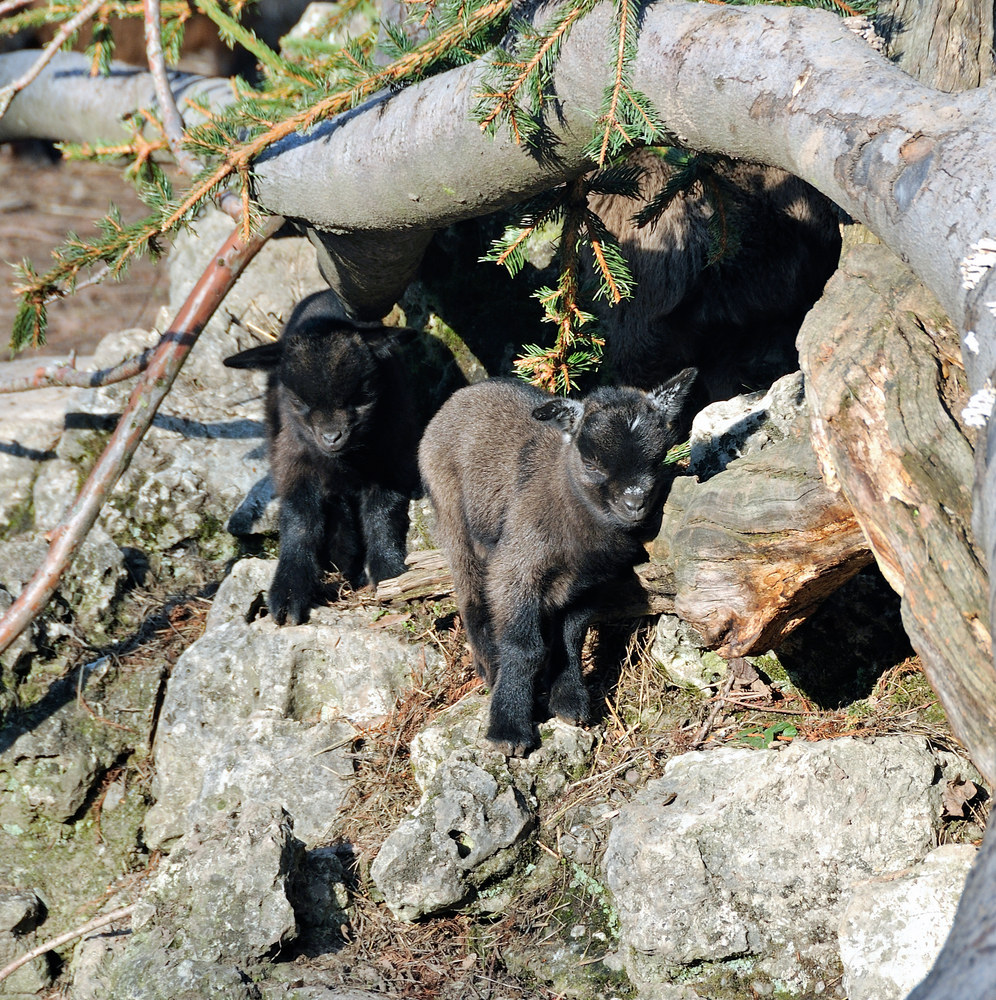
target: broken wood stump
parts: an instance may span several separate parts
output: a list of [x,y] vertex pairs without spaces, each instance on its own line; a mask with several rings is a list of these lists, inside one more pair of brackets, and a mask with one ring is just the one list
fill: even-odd
[[676,480],[667,499],[661,531],[651,548],[652,559],[667,566],[675,578],[675,612],[700,633],[706,646],[728,659],[768,651],[812,613],[821,602],[872,560],[868,544],[848,502],[825,486],[809,437],[809,416],[802,393],[802,381],[798,374],[781,379],[764,398],[744,401],[742,417],[726,417],[733,427],[714,448],[722,455],[741,426],[751,434],[732,461],[714,465],[707,454],[697,457],[696,435],[713,410],[730,404],[714,404],[695,419],[692,471],[721,469],[702,482],[687,476]]

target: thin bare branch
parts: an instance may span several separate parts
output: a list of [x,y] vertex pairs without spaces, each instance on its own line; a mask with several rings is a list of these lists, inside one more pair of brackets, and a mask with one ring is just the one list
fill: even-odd
[[6,649],[45,607],[102,507],[104,501],[124,471],[201,331],[245,267],[266,241],[282,224],[283,218],[270,216],[258,234],[244,242],[240,227],[231,234],[207,267],[153,352],[143,376],[135,386],[114,432],[75,500],[59,524],[49,534],[50,548],[45,560],[0,621],[0,652]]
[[197,158],[183,147],[184,124],[174,98],[168,77],[162,48],[160,0],[144,0],[144,16],[146,51],[149,68],[152,76],[165,136],[178,167],[189,177],[195,176],[202,168]]
[[74,360],[65,363],[55,362],[40,366],[28,375],[0,380],[0,394],[14,393],[49,387],[73,387],[94,388],[124,381],[144,372],[147,368],[155,348],[150,348],[139,354],[126,359],[114,366],[94,371],[83,371],[76,368]]
[[4,2],[0,2],[0,18],[29,5],[34,0],[4,0]]
[[22,966],[39,956],[55,949],[66,943],[107,925],[129,916],[134,912],[135,903],[95,917],[86,923],[38,945],[0,970],[0,983]]
[[92,0],[75,16],[66,22],[29,70],[20,77],[0,90],[0,118],[5,114],[14,96],[32,82],[57,53],[68,38],[96,14],[106,0]]
[[688,750],[698,750],[705,741],[715,721],[724,708],[729,695],[736,679],[736,672],[733,665],[733,661],[729,661],[727,668],[727,672],[722,685],[710,713],[689,745]]

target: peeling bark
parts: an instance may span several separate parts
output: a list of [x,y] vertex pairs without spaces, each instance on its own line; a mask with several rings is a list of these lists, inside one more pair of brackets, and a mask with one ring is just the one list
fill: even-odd
[[971,750],[978,766],[986,775],[996,775],[996,671],[993,666],[985,564],[971,532],[975,430],[965,426],[960,414],[969,397],[956,334],[939,304],[904,265],[882,245],[861,245],[850,251],[801,330],[798,342],[813,426],[812,438],[827,482],[839,490],[850,503],[890,585],[902,596],[903,624],[955,731]]

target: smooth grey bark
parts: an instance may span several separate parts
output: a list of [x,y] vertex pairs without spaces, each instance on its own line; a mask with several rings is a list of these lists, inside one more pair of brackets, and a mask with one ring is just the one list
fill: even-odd
[[[0,143],[28,138],[70,142],[120,142],[131,136],[134,130],[125,119],[139,108],[155,109],[158,105],[151,73],[120,63],[114,63],[112,71],[106,78],[90,76],[92,60],[80,52],[60,52],[30,85],[15,96],[0,123]],[[188,99],[198,99],[217,109],[235,100],[230,81],[222,78],[207,78],[172,70],[168,75],[174,97],[188,127],[204,120],[188,103]],[[20,50],[0,55],[0,86],[8,84],[28,71],[40,53],[35,50]],[[157,133],[147,126],[144,133],[152,139]]]

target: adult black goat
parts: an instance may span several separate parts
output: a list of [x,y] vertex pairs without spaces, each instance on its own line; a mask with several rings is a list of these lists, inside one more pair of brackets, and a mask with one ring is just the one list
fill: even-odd
[[436,538],[447,555],[476,669],[492,688],[488,738],[509,756],[522,756],[540,743],[533,719],[535,680],[549,658],[550,712],[575,725],[588,719],[589,699],[582,677],[581,647],[594,609],[592,590],[646,558],[643,544],[658,524],[665,454],[677,439],[677,422],[697,371],[686,369],[650,393],[630,388],[600,388],[581,401],[555,397],[517,381],[494,379],[458,390],[429,423],[419,449],[419,467],[437,513]]
[[279,341],[251,348],[225,359],[227,367],[269,370],[266,417],[271,472],[280,502],[280,555],[268,596],[269,612],[279,624],[305,622],[319,590],[323,569],[334,567],[355,587],[403,573],[408,523],[408,501],[419,485],[415,454],[423,423],[414,404],[397,347],[415,332],[340,319],[333,293],[321,292],[304,299],[294,310]]

